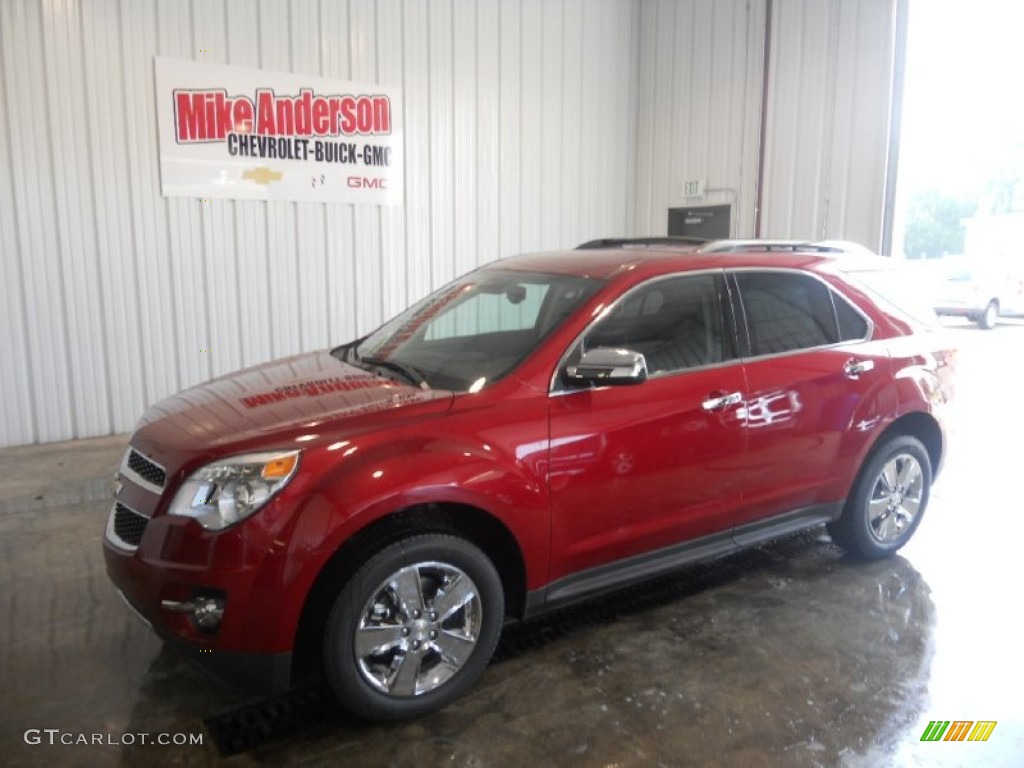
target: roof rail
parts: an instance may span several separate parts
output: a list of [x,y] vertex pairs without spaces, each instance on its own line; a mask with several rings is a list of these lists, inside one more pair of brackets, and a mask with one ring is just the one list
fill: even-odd
[[577,246],[575,250],[605,249],[650,246],[701,246],[711,242],[705,238],[674,236],[666,236],[662,237],[620,238],[604,238],[588,241]]
[[816,242],[795,240],[720,240],[709,243],[698,250],[704,253],[781,252],[807,252],[833,254],[857,254],[874,255],[870,250],[863,246],[853,242],[843,241],[820,241]]

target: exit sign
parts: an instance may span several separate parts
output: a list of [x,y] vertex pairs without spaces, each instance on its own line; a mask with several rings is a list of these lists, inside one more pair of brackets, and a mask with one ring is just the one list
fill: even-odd
[[688,180],[683,182],[683,196],[688,198],[695,197],[702,197],[704,194],[704,179],[698,179],[696,180]]

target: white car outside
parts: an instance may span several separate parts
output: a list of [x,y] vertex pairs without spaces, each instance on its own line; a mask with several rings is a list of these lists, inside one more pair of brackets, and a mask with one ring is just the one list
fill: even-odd
[[940,315],[967,317],[984,329],[992,329],[1002,316],[1024,315],[1024,263],[1019,270],[998,269],[984,266],[980,268],[964,263],[958,263],[947,271],[939,284],[934,303],[935,312]]

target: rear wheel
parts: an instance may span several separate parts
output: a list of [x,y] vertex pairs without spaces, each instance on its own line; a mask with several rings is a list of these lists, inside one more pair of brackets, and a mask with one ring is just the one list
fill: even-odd
[[980,328],[987,330],[994,328],[997,323],[999,314],[999,306],[997,301],[994,299],[988,303],[986,307],[976,320]]
[[909,540],[920,523],[929,499],[932,474],[930,459],[924,445],[914,437],[903,435],[888,440],[870,455],[861,472],[839,520],[828,526],[834,540],[850,554],[863,559],[877,559],[894,553]]
[[407,538],[387,547],[367,561],[351,578],[338,595],[327,622],[324,647],[326,675],[341,703],[353,713],[371,720],[390,721],[420,716],[444,707],[467,690],[480,677],[495,649],[504,616],[504,596],[500,577],[490,560],[473,544],[456,536],[431,534]]

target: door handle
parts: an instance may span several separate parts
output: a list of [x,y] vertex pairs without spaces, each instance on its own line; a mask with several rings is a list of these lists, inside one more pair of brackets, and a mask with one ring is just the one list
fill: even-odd
[[733,393],[723,394],[714,393],[702,402],[702,409],[706,411],[712,411],[719,410],[732,405],[739,404],[742,400],[742,395],[738,391]]
[[874,369],[874,360],[858,360],[850,359],[844,365],[844,371],[845,375],[851,378],[855,378]]

